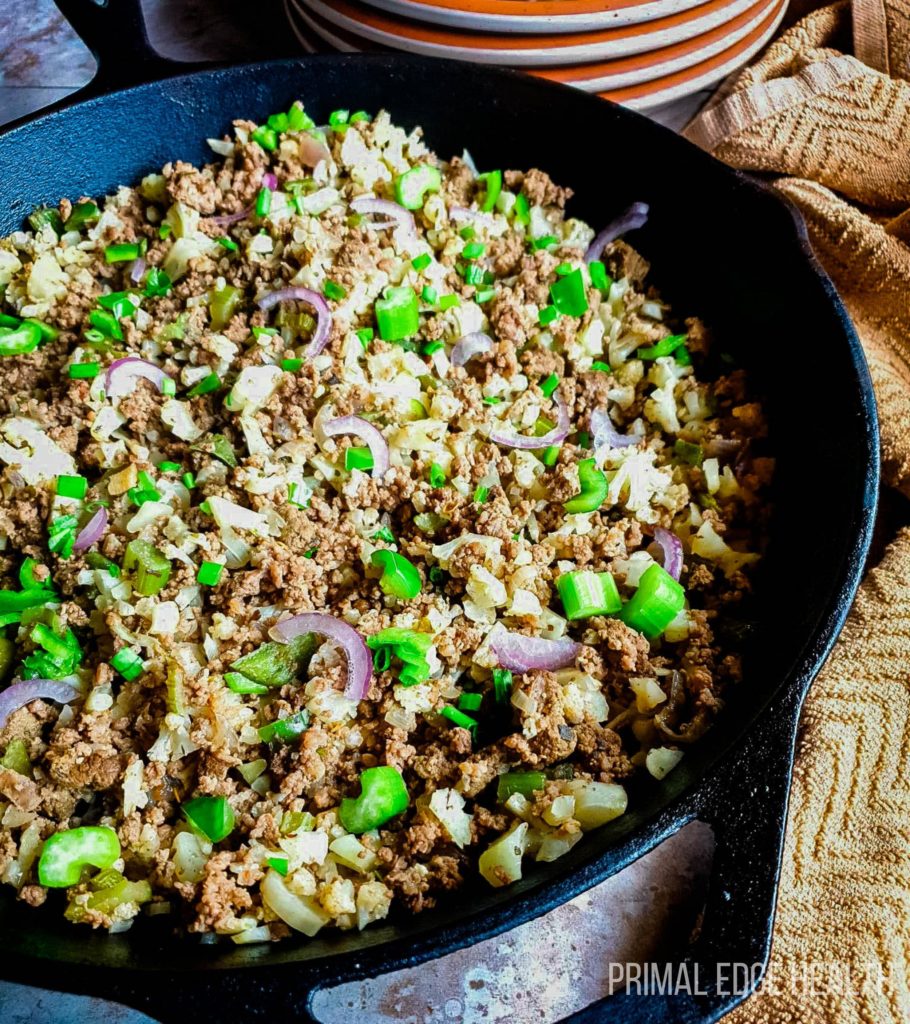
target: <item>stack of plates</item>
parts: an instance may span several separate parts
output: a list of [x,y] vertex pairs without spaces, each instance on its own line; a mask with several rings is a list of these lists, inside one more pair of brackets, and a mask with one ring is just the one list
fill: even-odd
[[710,86],[742,66],[769,41],[783,16],[788,0],[284,0],[292,27],[305,49],[330,47],[344,52],[399,50],[511,67],[581,88],[637,109],[656,107]]

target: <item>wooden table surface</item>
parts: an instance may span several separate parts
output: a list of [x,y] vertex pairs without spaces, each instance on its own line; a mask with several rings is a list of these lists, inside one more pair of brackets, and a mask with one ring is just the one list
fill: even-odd
[[[659,958],[664,949],[681,946],[695,924],[703,899],[713,851],[713,838],[708,827],[695,822],[629,868],[550,914],[498,937],[419,967],[322,991],[314,1008],[324,1024],[389,1024],[552,1024],[606,994],[609,963],[638,963]],[[95,62],[49,0],[0,0],[0,126],[66,96],[90,80]],[[215,0],[143,0],[150,38],[160,53],[189,60],[248,60],[297,52],[278,1],[266,0],[256,5],[257,18],[244,19],[242,4]],[[0,982],[0,1022],[20,1024],[148,1024],[148,1017],[110,1003]],[[657,120],[678,129],[706,97],[702,95],[653,113]]]

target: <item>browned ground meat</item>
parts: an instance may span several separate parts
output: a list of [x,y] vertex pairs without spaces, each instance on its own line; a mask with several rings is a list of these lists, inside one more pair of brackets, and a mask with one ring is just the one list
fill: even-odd
[[[538,169],[505,172],[498,200],[467,157],[445,163],[382,116],[328,132],[267,130],[242,120],[205,167],[176,159],[138,185],[94,201],[101,216],[58,236],[51,226],[0,240],[0,313],[47,324],[30,352],[4,356],[0,419],[0,561],[2,682],[52,678],[55,687],[0,722],[0,871],[28,906],[52,905],[73,921],[120,930],[149,908],[185,930],[266,941],[430,908],[479,871],[494,886],[515,879],[515,857],[550,859],[624,806],[626,779],[675,757],[710,726],[743,668],[725,617],[742,615],[767,510],[763,492],[773,473],[762,406],[738,368],[711,382],[712,336],[697,318],[676,319],[645,280],[647,261],[620,239],[603,256],[616,285],[600,294],[582,260],[592,230],[566,214],[571,192]],[[685,594],[650,641],[628,609],[644,572],[661,574],[660,527],[683,544]],[[110,845],[63,895],[45,887],[52,852],[78,827]],[[355,199],[393,200],[402,170],[438,164],[408,222],[394,207],[363,208]],[[283,621],[293,614],[317,615],[311,636],[287,646]],[[391,331],[380,311],[402,287],[410,325]],[[688,347],[654,361],[646,350],[670,334],[686,334]],[[595,601],[570,618],[572,573]],[[604,415],[636,444],[613,448],[601,435]],[[568,314],[559,292],[570,284],[584,308]],[[465,334],[483,335],[471,360],[457,344]],[[376,773],[391,789],[378,799],[368,791]],[[609,583],[627,607],[615,615]]]

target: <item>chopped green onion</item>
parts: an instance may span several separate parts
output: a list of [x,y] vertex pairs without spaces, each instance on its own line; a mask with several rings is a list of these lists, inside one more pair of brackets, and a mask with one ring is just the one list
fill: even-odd
[[142,659],[134,652],[128,648],[121,648],[112,658],[110,664],[112,668],[123,676],[127,681],[131,681],[138,677],[143,672],[144,668]]
[[691,443],[682,439],[677,439],[674,444],[674,455],[681,461],[693,466],[701,466],[703,461],[704,455],[703,449],[700,445]]
[[404,811],[409,806],[409,795],[401,773],[394,766],[378,766],[364,769],[360,777],[361,793],[357,798],[343,797],[338,814],[339,820],[348,833],[360,834],[377,828]]
[[48,528],[48,546],[51,551],[57,554],[62,558],[67,559],[72,555],[78,521],[75,515],[63,515],[52,520]]
[[555,373],[551,373],[541,381],[539,385],[542,392],[546,398],[550,398],[558,386],[559,382],[559,376]]
[[437,340],[429,341],[424,343],[421,349],[422,354],[431,355],[438,351],[442,350],[444,347],[444,342]]
[[334,301],[340,301],[346,297],[347,291],[343,286],[331,280],[327,280],[323,287],[323,292],[326,297]]
[[127,544],[122,565],[123,572],[132,584],[135,591],[143,596],[153,596],[162,590],[169,580],[172,566],[170,561],[153,545],[148,540],[134,539]]
[[209,374],[192,387],[188,393],[188,397],[197,397],[214,391],[221,387],[222,383],[220,377],[213,372]]
[[654,345],[649,347],[639,348],[637,352],[638,358],[644,360],[651,360],[672,355],[687,339],[687,335],[681,334],[679,335],[671,335],[662,339]]
[[577,444],[579,448],[591,448],[590,439],[590,434],[586,431],[579,431],[577,434]]
[[396,543],[396,539],[389,527],[383,526],[372,534],[372,539],[379,539],[391,544]]
[[234,252],[238,251],[238,245],[233,239],[224,236],[216,239],[215,241],[227,251]]
[[288,112],[288,130],[293,131],[304,131],[315,127],[315,123],[305,112],[298,100],[292,105]]
[[482,694],[478,693],[462,693],[458,700],[458,709],[464,711],[477,711],[481,706],[483,698]]
[[224,839],[233,831],[235,824],[234,812],[226,798],[222,796],[201,796],[183,803],[180,808],[188,821],[211,842],[216,843]]
[[597,360],[599,361],[593,361],[592,364],[591,369],[595,371],[608,373],[612,372],[611,367],[605,362]]
[[464,246],[461,254],[464,259],[469,260],[474,260],[479,258],[484,254],[486,247],[482,242],[472,241]]
[[369,114],[362,109],[351,114],[348,123],[353,124],[361,122],[368,122],[372,119]]
[[269,213],[271,209],[272,197],[272,191],[266,187],[262,187],[258,193],[255,206],[255,210],[257,217],[262,218],[266,217]]
[[564,276],[571,272],[573,268],[570,262],[563,262],[555,268],[556,274],[560,276]]
[[395,198],[397,203],[409,210],[419,209],[423,206],[427,193],[438,192],[441,187],[441,175],[439,169],[430,165],[420,165],[409,170],[398,177],[395,182]]
[[90,380],[94,377],[97,377],[100,372],[101,368],[100,362],[73,362],[70,365],[70,379],[75,381],[84,380]]
[[558,460],[560,448],[559,446],[548,446],[543,452],[541,456],[541,460],[545,466],[550,467],[554,466]]
[[504,804],[513,794],[517,793],[529,798],[536,791],[544,790],[547,779],[542,772],[534,771],[521,771],[517,772],[507,772],[499,776],[497,786],[497,801]]
[[276,150],[278,143],[276,131],[266,125],[257,127],[251,134],[252,140],[265,150],[270,152]]
[[355,333],[365,350],[374,337],[374,329],[371,327],[359,328]]
[[559,239],[555,236],[551,235],[547,235],[531,240],[531,246],[533,250],[547,249],[555,246],[559,244]]
[[564,574],[557,579],[556,584],[568,620],[572,621],[593,616],[614,614],[622,608],[622,602],[612,574],[608,572],[597,573],[585,570]]
[[437,290],[431,286],[424,286],[421,293],[421,297],[424,302],[429,305],[436,305],[439,298]]
[[289,127],[289,117],[287,113],[280,112],[275,114],[270,115],[267,121],[267,126],[276,132],[281,133],[287,131]]
[[410,286],[386,288],[383,298],[376,300],[375,310],[380,337],[386,341],[397,341],[414,335],[419,330],[419,309],[417,295]]
[[188,490],[192,490],[196,485],[195,477],[192,472],[185,472],[182,477],[181,480],[183,484]]
[[430,254],[426,253],[422,253],[411,261],[413,269],[419,272],[427,268],[432,261]]
[[266,859],[267,865],[283,877],[287,875],[289,870],[289,861],[287,857],[270,857]]
[[97,310],[92,310],[89,315],[89,321],[93,328],[101,333],[103,337],[110,339],[123,340],[123,334],[117,316],[113,313],[109,311],[99,309]]
[[485,274],[483,268],[475,264],[469,264],[464,267],[463,273],[463,277],[466,284],[475,286],[484,284]]
[[105,258],[106,262],[111,263],[131,261],[138,259],[141,254],[139,243],[119,243],[110,245],[105,248]]
[[165,223],[160,225],[158,230],[159,238],[163,240],[167,239],[172,232],[172,225]]
[[347,124],[350,116],[350,111],[347,109],[338,109],[330,113],[328,123],[331,127],[336,128]]
[[304,490],[297,481],[293,481],[288,484],[288,502],[295,507],[300,508],[307,508],[309,504],[309,499],[299,500],[297,493]]
[[373,551],[371,558],[371,563],[382,568],[383,572],[380,581],[380,587],[385,593],[403,600],[411,600],[421,592],[421,583],[419,573],[413,564],[402,555],[385,550]]
[[489,287],[478,289],[475,293],[474,299],[479,304],[484,304],[495,296],[496,292],[495,288]]
[[484,486],[478,486],[475,490],[473,497],[473,502],[476,504],[482,504],[486,502],[489,496],[490,487]]
[[461,238],[468,241],[474,237],[476,233],[475,228],[470,225],[465,225],[458,232]]
[[501,170],[495,170],[478,175],[477,180],[485,189],[479,202],[480,210],[487,213],[493,209],[502,190],[502,174]]
[[558,318],[559,312],[555,305],[549,305],[539,310],[538,315],[539,323],[544,326],[547,326]]
[[516,197],[513,212],[515,221],[526,226],[530,223],[530,204],[527,196],[523,193],[519,193]]
[[579,480],[581,488],[580,493],[564,503],[565,510],[571,514],[585,513],[596,511],[602,504],[606,497],[608,489],[608,482],[602,470],[598,469],[594,458],[579,460],[578,467]]
[[259,728],[258,732],[261,741],[269,743],[278,740],[286,743],[291,742],[300,736],[309,726],[310,716],[308,710],[304,709],[283,719],[279,719]]
[[64,225],[65,231],[76,231],[87,225],[95,223],[100,219],[100,211],[97,205],[92,201],[85,202],[74,204],[71,212]]
[[511,671],[507,669],[494,669],[492,674],[494,689],[494,694],[496,702],[501,704],[507,702],[511,695],[513,683],[513,676]]
[[349,471],[356,469],[364,472],[368,472],[373,469],[374,461],[372,453],[368,447],[361,447],[353,446],[345,449],[345,469]]
[[280,368],[285,371],[290,372],[298,372],[302,367],[303,363],[303,359],[299,358],[285,358],[280,361]]
[[176,462],[166,460],[159,463],[158,468],[161,472],[179,472],[181,469],[181,465]]
[[680,345],[676,350],[674,354],[675,361],[681,366],[691,366],[691,356],[686,345]]
[[378,672],[389,670],[394,656],[404,665],[399,674],[399,679],[403,686],[411,686],[425,681],[430,676],[430,669],[426,657],[432,642],[432,635],[398,627],[389,627],[372,636],[367,638],[367,645],[374,653],[374,665]]
[[172,280],[166,272],[156,267],[151,267],[147,273],[144,294],[147,297],[160,297],[168,295],[172,287]]
[[569,272],[560,277],[550,288],[550,294],[552,301],[559,313],[575,317],[580,317],[588,310],[589,306],[581,270],[577,269]]
[[593,261],[588,264],[589,275],[592,286],[604,293],[608,292],[612,284],[612,279],[607,273],[603,261]]
[[482,399],[483,404],[494,406],[499,404],[504,400],[500,397],[496,396],[484,396]]
[[136,293],[123,291],[109,293],[98,298],[98,302],[101,307],[110,311],[119,319],[129,318],[134,316],[141,302],[140,298]]
[[460,304],[460,299],[458,295],[454,294],[448,294],[440,297],[438,301],[438,306],[441,311],[445,311]]
[[447,478],[445,472],[441,466],[434,462],[430,467],[428,477],[431,487],[438,488],[445,486]]
[[56,483],[56,492],[58,496],[76,499],[83,499],[88,489],[88,480],[83,476],[79,475],[73,476],[65,475],[57,476]]
[[623,606],[619,616],[625,623],[650,639],[654,639],[662,633],[683,608],[685,603],[685,592],[683,587],[659,565],[653,564],[641,575],[637,590],[630,600]]
[[203,561],[199,567],[196,578],[198,583],[205,586],[216,586],[220,579],[225,566],[220,563],[209,561]]
[[444,718],[448,720],[458,727],[464,728],[470,731],[472,737],[476,742],[478,725],[477,721],[456,708],[447,706],[442,708],[439,713]]

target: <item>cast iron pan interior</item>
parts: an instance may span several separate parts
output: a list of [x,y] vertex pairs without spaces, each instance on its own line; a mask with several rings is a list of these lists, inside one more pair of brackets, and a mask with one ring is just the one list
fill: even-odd
[[[635,199],[651,204],[650,223],[631,240],[652,263],[652,279],[677,310],[703,317],[764,393],[777,463],[774,516],[766,560],[750,614],[758,624],[746,677],[719,723],[663,784],[640,782],[626,817],[589,835],[571,853],[552,865],[529,867],[524,881],[504,891],[474,884],[430,913],[395,918],[361,933],[331,934],[269,947],[201,946],[142,923],[125,936],[110,937],[65,925],[54,898],[49,913],[30,911],[0,892],[0,975],[120,999],[164,1020],[186,1020],[192,1011],[247,1021],[306,1017],[307,995],[315,986],[420,962],[520,923],[570,898],[627,864],[696,814],[714,824],[718,849],[701,939],[688,953],[700,961],[765,962],[768,948],[796,717],[805,689],[825,657],[851,602],[869,539],[877,484],[877,438],[873,395],[858,341],[832,286],[811,256],[801,224],[779,199],[643,117],[561,86],[477,66],[402,55],[316,57],[204,71],[97,98],[23,124],[0,138],[0,234],[17,229],[33,205],[86,194],[98,197],[177,158],[198,162],[212,159],[203,139],[227,131],[233,116],[261,121],[299,96],[319,123],[334,107],[389,109],[401,125],[423,125],[430,145],[443,157],[469,148],[480,169],[541,167],[576,191],[569,211],[600,226]],[[738,999],[713,992],[706,996],[643,1000],[615,996],[605,1012],[610,1021],[712,1021]]]

